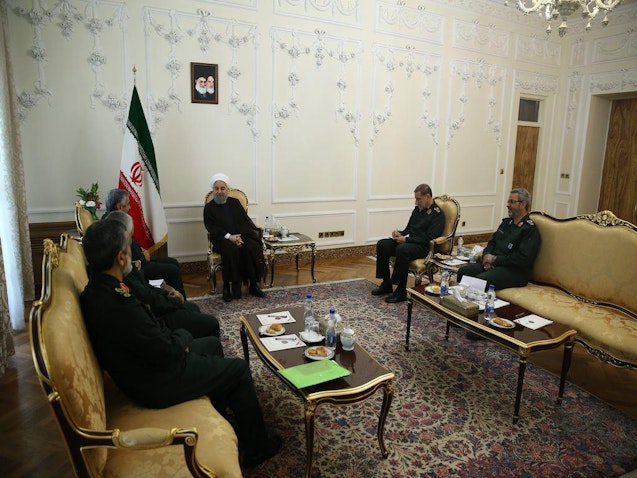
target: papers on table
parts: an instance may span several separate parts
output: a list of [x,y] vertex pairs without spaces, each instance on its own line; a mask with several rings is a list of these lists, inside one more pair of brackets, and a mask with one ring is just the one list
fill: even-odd
[[296,322],[289,311],[280,311],[267,314],[258,314],[257,317],[262,325],[269,325],[275,323],[292,323]]
[[505,306],[509,305],[510,303],[506,301],[499,299],[495,298],[497,299],[494,302],[494,308],[496,309]]
[[152,280],[152,279],[148,281],[150,286],[154,287],[161,288],[165,286],[165,280],[163,279],[156,279]]
[[307,346],[304,342],[300,340],[296,334],[290,334],[288,335],[282,335],[275,337],[266,337],[260,339],[266,348],[269,352],[283,350]]
[[280,370],[279,373],[298,388],[303,388],[346,376],[351,374],[351,372],[338,364],[331,360],[320,360]]
[[553,321],[544,318],[534,314],[531,314],[515,320],[513,321],[517,323],[531,329],[536,330],[540,328],[553,323]]
[[461,260],[456,258],[451,259],[443,260],[442,262],[447,265],[452,266],[456,266],[466,264],[466,261]]
[[481,292],[485,291],[487,284],[486,280],[466,275],[464,275],[461,280],[460,284],[467,288],[471,288]]
[[299,239],[297,236],[291,235],[290,236],[282,237],[279,238],[279,242],[283,242],[298,241]]

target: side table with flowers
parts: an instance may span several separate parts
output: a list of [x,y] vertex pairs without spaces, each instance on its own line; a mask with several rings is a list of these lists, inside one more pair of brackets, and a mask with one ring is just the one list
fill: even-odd
[[93,219],[98,220],[97,212],[101,207],[101,202],[100,197],[98,191],[98,183],[93,183],[89,190],[82,188],[78,188],[76,192],[78,197],[80,198],[79,203],[81,205],[90,212]]

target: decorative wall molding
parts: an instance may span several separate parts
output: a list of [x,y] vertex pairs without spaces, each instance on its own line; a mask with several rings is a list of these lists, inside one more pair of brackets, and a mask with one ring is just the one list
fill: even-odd
[[516,74],[515,83],[515,88],[526,93],[544,96],[551,94],[556,94],[558,86],[558,77],[551,75],[543,75],[537,72],[529,72],[521,70],[518,70],[514,73]]
[[306,19],[309,18],[325,22],[360,27],[360,20],[361,0],[274,0],[274,13],[281,15],[286,15],[298,17]]
[[498,29],[492,24],[484,26],[476,19],[470,22],[454,19],[453,24],[453,38],[452,42],[454,47],[477,52],[483,54],[486,49],[489,54],[504,58],[508,57],[509,39],[509,33]]
[[577,38],[571,46],[570,51],[570,67],[583,67],[586,63],[588,48],[590,42],[586,42],[581,38]]
[[613,61],[631,59],[637,58],[637,29],[632,28],[620,34],[596,40],[593,44],[592,64],[596,64],[607,61]]
[[[237,81],[246,69],[254,73],[255,65],[242,58],[241,53],[243,48],[252,48],[254,59],[257,55],[258,43],[258,27],[254,24],[214,17],[208,11],[200,9],[194,14],[156,8],[144,7],[143,12],[145,34],[148,43],[163,42],[168,46],[169,52],[168,57],[164,59],[166,70],[170,76],[171,85],[164,96],[156,96],[149,92],[149,103],[152,114],[151,132],[155,130],[162,121],[162,116],[174,106],[181,112],[182,100],[177,91],[177,81],[183,81],[182,75],[189,75],[189,65],[184,65],[178,53],[178,47],[185,42],[196,42],[201,53],[206,53],[212,45],[225,47],[230,50],[232,58],[230,66],[225,71],[219,71],[219,76],[224,73],[231,86],[230,98],[227,106],[229,111],[234,111],[245,117],[245,124],[250,130],[255,142],[258,136],[257,121],[258,110],[256,98],[242,98],[237,87]],[[147,58],[148,65],[156,59],[156,54]],[[256,76],[254,93],[256,96]]]
[[637,89],[637,69],[620,69],[619,71],[615,72],[591,75],[590,88],[589,90],[591,94],[601,94],[620,93],[634,91]]
[[580,72],[576,71],[570,74],[568,80],[568,94],[567,117],[567,129],[572,130],[574,129],[577,123],[577,107],[580,103],[580,93],[582,89],[583,81],[583,76]]
[[227,5],[227,6],[247,8],[253,10],[257,9],[257,0],[197,0],[197,1],[209,4]]
[[562,43],[552,43],[549,38],[542,37],[538,34],[534,33],[528,36],[522,35],[517,35],[516,40],[515,59],[521,61],[548,66],[559,67],[561,63],[562,51]]
[[474,80],[477,88],[480,90],[485,83],[489,86],[489,93],[487,99],[488,115],[487,124],[487,128],[493,132],[497,143],[501,145],[502,118],[496,119],[495,114],[497,104],[496,91],[497,86],[504,83],[506,76],[506,70],[496,65],[490,64],[483,59],[475,61],[469,60],[451,60],[451,74],[462,83],[459,94],[457,98],[460,104],[460,109],[459,113],[455,118],[450,115],[447,125],[447,148],[449,148],[455,135],[462,127],[465,121],[465,107],[469,100],[468,91],[467,87],[470,80]]
[[440,45],[443,43],[444,31],[443,27],[444,23],[444,16],[427,11],[424,2],[415,8],[407,6],[405,1],[399,1],[395,3],[391,3],[379,1],[376,8],[376,31],[379,32],[407,38],[418,41],[425,41]]
[[15,16],[28,23],[33,30],[33,45],[25,52],[36,63],[37,73],[32,82],[34,86],[31,90],[22,90],[17,94],[18,115],[21,122],[25,121],[29,111],[45,98],[49,101],[54,95],[47,84],[46,73],[49,60],[49,46],[43,40],[43,30],[50,31],[57,27],[61,36],[71,42],[77,27],[84,27],[93,40],[91,48],[86,60],[87,66],[92,70],[94,78],[93,91],[90,95],[90,107],[94,108],[99,105],[113,112],[116,121],[121,122],[126,118],[128,107],[127,94],[109,92],[103,78],[104,67],[110,57],[103,45],[102,37],[105,32],[118,28],[121,33],[121,51],[115,55],[123,56],[126,42],[126,27],[127,11],[124,3],[118,2],[91,0],[87,1],[69,0],[61,0],[48,9],[44,0],[32,0],[30,7],[21,6],[17,0],[5,0],[10,10]]
[[[392,99],[394,91],[394,83],[393,78],[400,73],[409,80],[416,73],[422,76],[422,108],[421,119],[429,130],[435,144],[438,145],[438,135],[439,117],[431,117],[431,109],[430,100],[432,93],[430,86],[430,79],[433,74],[439,71],[442,63],[441,58],[423,51],[419,51],[410,45],[405,48],[397,48],[379,45],[375,45],[373,49],[374,62],[379,64],[387,73],[387,79],[384,85],[379,85],[384,89],[385,102],[384,109],[380,112],[373,104],[371,117],[372,129],[369,146],[373,146],[376,137],[380,134],[382,127],[392,116]],[[373,80],[376,86],[376,73]],[[403,80],[396,83],[403,84]]]
[[355,90],[358,85],[348,85],[345,79],[345,67],[354,61],[359,83],[362,52],[362,45],[360,41],[326,35],[325,31],[316,29],[313,33],[287,30],[287,29],[272,28],[271,33],[273,56],[276,65],[278,55],[288,55],[290,64],[289,71],[282,73],[273,68],[273,84],[283,77],[287,78],[289,92],[286,104],[277,103],[275,98],[272,106],[273,126],[272,142],[276,140],[287,120],[300,112],[301,105],[297,101],[295,91],[299,82],[303,80],[303,75],[299,70],[299,63],[305,58],[311,58],[317,69],[323,68],[325,61],[330,61],[337,65],[338,73],[332,84],[337,90],[339,99],[335,109],[336,115],[341,118],[348,129],[356,145],[359,143],[360,105],[348,105],[346,92]]

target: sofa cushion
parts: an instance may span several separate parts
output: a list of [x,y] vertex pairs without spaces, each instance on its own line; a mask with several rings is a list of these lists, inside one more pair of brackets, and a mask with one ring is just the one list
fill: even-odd
[[[130,430],[140,428],[194,428],[200,431],[196,450],[196,457],[201,465],[211,470],[220,478],[240,478],[242,474],[239,466],[237,438],[231,425],[214,408],[206,396],[163,409],[147,409],[134,404],[106,377],[105,382],[105,392],[107,412],[107,425],[109,429]],[[104,471],[104,477],[167,478],[192,476],[184,465],[183,447],[175,446],[167,448],[129,451],[121,449],[109,450],[108,459]]]
[[626,314],[614,308],[586,303],[554,287],[537,285],[531,283],[524,287],[503,289],[497,292],[498,298],[514,303],[536,314],[562,324],[569,326],[578,332],[577,339],[598,350],[602,350],[615,358],[625,362],[637,363],[637,320]]
[[637,279],[637,233],[628,227],[619,225],[601,225],[591,220],[580,218],[558,220],[534,211],[531,215],[539,230],[542,238],[539,253],[534,265],[531,281],[556,285],[579,296],[597,302],[613,304],[637,314],[637,295],[634,290]]

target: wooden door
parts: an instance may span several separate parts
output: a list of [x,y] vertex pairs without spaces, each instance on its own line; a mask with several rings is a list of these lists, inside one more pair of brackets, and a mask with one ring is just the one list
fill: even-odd
[[531,194],[533,198],[533,189],[540,127],[534,126],[518,126],[517,131],[517,135],[512,184],[512,188],[516,188],[521,187],[527,189]]
[[599,197],[598,210],[611,210],[617,217],[634,223],[637,219],[635,215],[637,211],[637,99],[627,99],[625,100],[614,100],[612,104],[604,163]]

